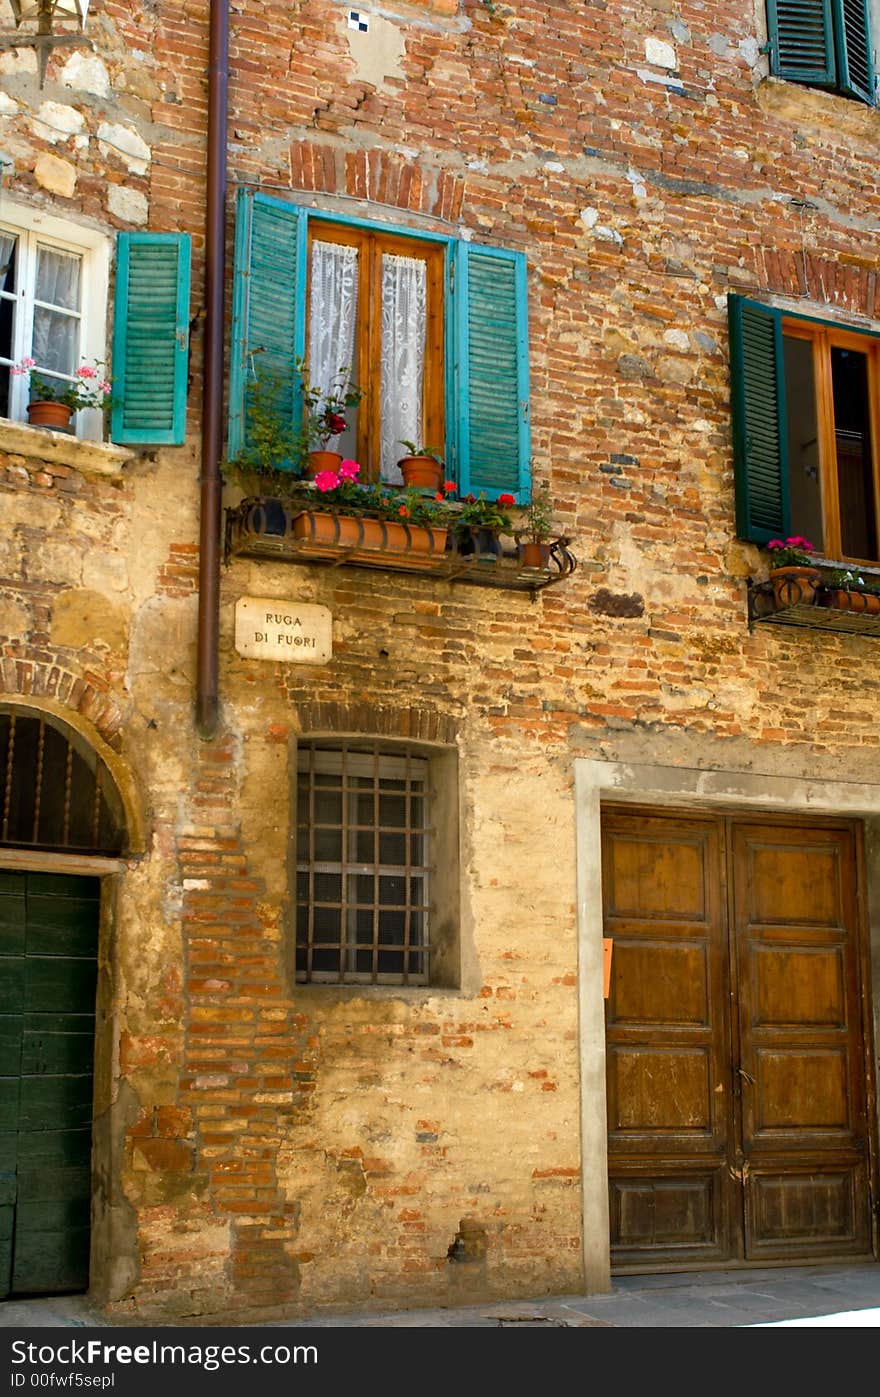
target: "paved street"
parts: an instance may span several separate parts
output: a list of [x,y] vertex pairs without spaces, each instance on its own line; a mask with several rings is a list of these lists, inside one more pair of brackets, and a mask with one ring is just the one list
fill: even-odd
[[[590,1328],[703,1328],[808,1326],[813,1327],[880,1327],[880,1264],[861,1263],[848,1266],[816,1266],[616,1278],[611,1294],[587,1297],[572,1295],[516,1301],[491,1302],[465,1307],[305,1314],[261,1323],[259,1327],[282,1328],[384,1327],[511,1328],[535,1327]],[[38,1327],[106,1327],[109,1322],[80,1295],[45,1299],[9,1300],[0,1305],[0,1327],[28,1329]],[[211,1324],[248,1327],[254,1321],[241,1321],[231,1313],[212,1317]],[[203,1325],[205,1320],[193,1318],[188,1324]],[[131,1326],[131,1319],[116,1322]]]

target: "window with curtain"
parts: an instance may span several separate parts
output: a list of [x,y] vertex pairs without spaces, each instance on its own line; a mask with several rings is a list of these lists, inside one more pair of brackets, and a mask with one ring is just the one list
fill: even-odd
[[484,492],[489,499],[507,492],[523,503],[529,499],[531,468],[529,410],[527,261],[521,250],[478,243],[469,238],[386,225],[306,206],[245,186],[238,190],[230,358],[228,455],[232,461],[253,442],[248,415],[249,392],[259,373],[268,372],[289,389],[279,406],[299,426],[298,365],[304,360],[308,381],[324,389],[340,380],[340,368],[363,395],[356,411],[347,410],[347,429],[329,445],[361,463],[363,479],[399,484],[398,462],[407,452],[404,441],[436,451],[461,495]]
[[365,393],[358,410],[348,410],[348,430],[327,445],[361,462],[365,477],[399,484],[402,478],[396,462],[407,452],[404,440],[444,453],[442,251],[438,245],[416,245],[395,235],[324,224],[312,231],[309,247],[308,343],[308,380],[326,390],[345,369],[349,380]]
[[[71,380],[83,360],[105,360],[105,326],[109,239],[61,219],[6,203],[0,215],[0,416],[24,421],[29,387],[27,376],[12,374],[12,367],[24,358],[33,358],[35,369],[46,379]],[[103,433],[102,415],[96,412],[78,413],[77,430],[80,436],[100,438]]]

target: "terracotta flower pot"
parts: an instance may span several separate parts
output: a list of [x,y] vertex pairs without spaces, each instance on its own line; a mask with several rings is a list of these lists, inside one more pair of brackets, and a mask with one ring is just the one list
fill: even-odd
[[549,544],[533,541],[521,542],[519,547],[520,557],[520,563],[523,568],[536,569],[545,569],[549,561],[550,553]]
[[305,472],[307,478],[313,478],[318,474],[325,471],[337,472],[343,459],[341,453],[324,450],[314,450],[309,452]]
[[65,404],[54,401],[37,400],[30,402],[27,406],[28,421],[31,425],[44,426],[58,430],[64,430],[68,428],[74,411]]
[[443,480],[443,465],[431,456],[418,455],[402,457],[397,463],[403,477],[404,486],[431,490],[436,493],[440,490]]
[[774,600],[778,608],[785,608],[800,604],[814,604],[817,587],[821,577],[819,569],[798,565],[778,568],[770,571],[769,578],[772,585]]

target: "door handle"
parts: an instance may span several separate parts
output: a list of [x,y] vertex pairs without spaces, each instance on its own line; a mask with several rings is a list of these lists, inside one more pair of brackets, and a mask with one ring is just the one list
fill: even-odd
[[736,1069],[739,1076],[749,1084],[754,1085],[756,1079],[748,1072],[740,1067]]

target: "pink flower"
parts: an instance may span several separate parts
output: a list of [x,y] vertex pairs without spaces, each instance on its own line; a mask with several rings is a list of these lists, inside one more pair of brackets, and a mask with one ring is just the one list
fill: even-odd
[[340,478],[336,473],[328,471],[320,471],[314,478],[314,482],[315,486],[319,492],[325,493],[338,487],[340,483]]
[[14,376],[21,376],[29,372],[29,370],[35,366],[35,360],[31,357],[25,355],[17,365],[12,366],[11,373]]
[[77,371],[77,376],[84,379],[92,379],[97,377],[97,371],[94,367],[87,365],[82,365]]
[[110,382],[105,380],[100,382],[99,387],[99,391],[103,394],[109,394],[112,390],[112,386]]
[[338,469],[338,475],[341,480],[353,481],[357,479],[360,471],[360,464],[351,459],[344,459],[341,463]]

